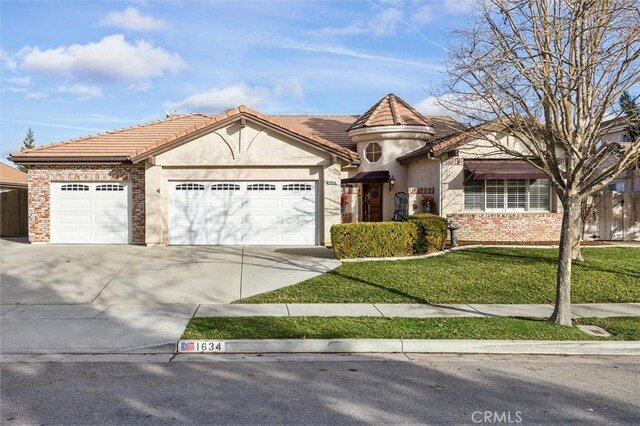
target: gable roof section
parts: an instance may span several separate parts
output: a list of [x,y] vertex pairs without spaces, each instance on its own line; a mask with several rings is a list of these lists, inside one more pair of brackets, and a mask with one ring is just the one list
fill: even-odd
[[0,186],[25,187],[27,187],[28,183],[28,175],[20,170],[14,168],[3,163],[0,163]]
[[502,130],[504,127],[495,122],[484,123],[480,125],[472,127],[465,127],[461,124],[456,122],[462,129],[455,132],[455,127],[452,127],[452,132],[447,136],[431,141],[424,146],[418,149],[397,158],[400,163],[404,164],[427,157],[431,158],[446,153],[455,149],[473,137],[477,137],[479,133],[485,134]]
[[10,159],[18,163],[47,162],[124,162],[128,161],[139,162],[148,157],[178,146],[244,117],[248,118],[295,138],[352,161],[358,160],[356,154],[347,148],[308,131],[301,126],[262,114],[243,105],[235,109],[219,115],[191,114],[171,116],[165,119],[151,122],[131,127],[44,146],[40,146],[29,150],[12,153]]
[[430,127],[431,123],[421,114],[403,100],[394,94],[388,94],[355,121],[346,131],[350,131],[362,128],[383,126],[404,125],[426,126]]

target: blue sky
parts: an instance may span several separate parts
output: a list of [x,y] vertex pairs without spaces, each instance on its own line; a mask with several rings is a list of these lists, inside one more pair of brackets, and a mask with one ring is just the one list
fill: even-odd
[[325,114],[360,114],[387,93],[394,92],[427,114],[440,112],[429,95],[442,79],[448,30],[470,23],[469,2],[465,0],[282,1],[35,1],[0,1],[1,108],[0,115],[1,158],[18,149],[29,126],[33,129],[38,145],[131,125],[164,117],[166,111],[216,113],[243,103],[264,113]]

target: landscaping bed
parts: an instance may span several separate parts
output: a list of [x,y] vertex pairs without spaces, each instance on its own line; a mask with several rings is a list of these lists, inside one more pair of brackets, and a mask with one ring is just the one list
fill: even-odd
[[[543,248],[523,248],[483,247],[455,251],[434,257],[412,260],[346,263],[332,271],[290,287],[236,301],[236,303],[435,303],[521,304],[553,303],[555,299],[557,249]],[[640,302],[640,248],[608,247],[604,248],[583,248],[586,263],[574,263],[572,303],[617,303]]]
[[211,317],[191,319],[183,335],[182,339],[209,339],[220,340],[243,339],[464,339],[493,340],[568,340],[573,341],[608,340],[640,340],[640,317],[618,317],[602,319],[594,318],[580,318],[576,323],[602,326],[614,335],[608,338],[592,336],[574,327],[566,327],[550,323],[544,319],[518,318],[390,318],[368,317]]

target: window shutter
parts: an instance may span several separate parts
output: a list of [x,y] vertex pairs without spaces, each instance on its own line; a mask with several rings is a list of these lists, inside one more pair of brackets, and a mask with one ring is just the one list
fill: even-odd
[[484,208],[484,185],[483,181],[479,180],[468,180],[464,186],[464,211],[482,211]]

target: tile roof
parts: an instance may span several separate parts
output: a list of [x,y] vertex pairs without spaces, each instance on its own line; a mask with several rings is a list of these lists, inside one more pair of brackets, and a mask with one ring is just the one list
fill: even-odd
[[[305,130],[327,139],[351,150],[356,152],[356,144],[348,137],[347,130],[359,117],[355,115],[277,115],[272,117],[276,118],[289,124],[301,127]],[[438,139],[446,137],[464,130],[465,126],[452,118],[447,116],[423,116],[426,121],[430,122],[435,132],[433,138]]]
[[27,186],[28,182],[28,175],[21,171],[3,163],[0,163],[0,185],[7,186]]
[[431,126],[431,124],[425,117],[399,97],[394,94],[388,94],[355,121],[348,129],[349,131],[368,127],[400,125]]
[[[217,127],[235,120],[241,115],[247,116],[265,124],[271,125],[295,137],[299,137],[350,160],[357,161],[356,146],[349,137],[347,131],[358,123],[364,116],[348,115],[265,115],[244,106],[240,106],[223,114],[211,115],[197,113],[172,115],[167,118],[113,131],[83,137],[48,145],[39,146],[30,150],[13,153],[10,158],[17,162],[45,162],[66,161],[75,162],[108,161],[115,162],[132,161],[137,162],[193,139]],[[391,100],[386,104],[398,106],[393,114],[397,117],[404,117],[402,122],[414,123],[405,119],[407,114],[419,117],[421,125],[429,124],[435,132],[434,139],[445,138],[460,131],[465,127],[452,118],[444,116],[423,116],[392,94],[384,98]],[[375,122],[380,122],[381,114]]]
[[234,120],[241,114],[265,122],[316,144],[346,158],[357,159],[354,152],[315,133],[310,132],[303,127],[259,113],[244,106],[235,109],[219,115],[191,114],[170,116],[165,119],[150,122],[135,126],[48,145],[40,146],[29,150],[12,153],[10,158],[16,162],[69,160],[100,161],[138,161],[182,142],[208,128]]
[[358,115],[273,115],[272,117],[290,125],[300,127],[306,131],[338,144],[352,151],[356,152],[356,144],[352,142],[347,133],[347,128],[356,121]]

